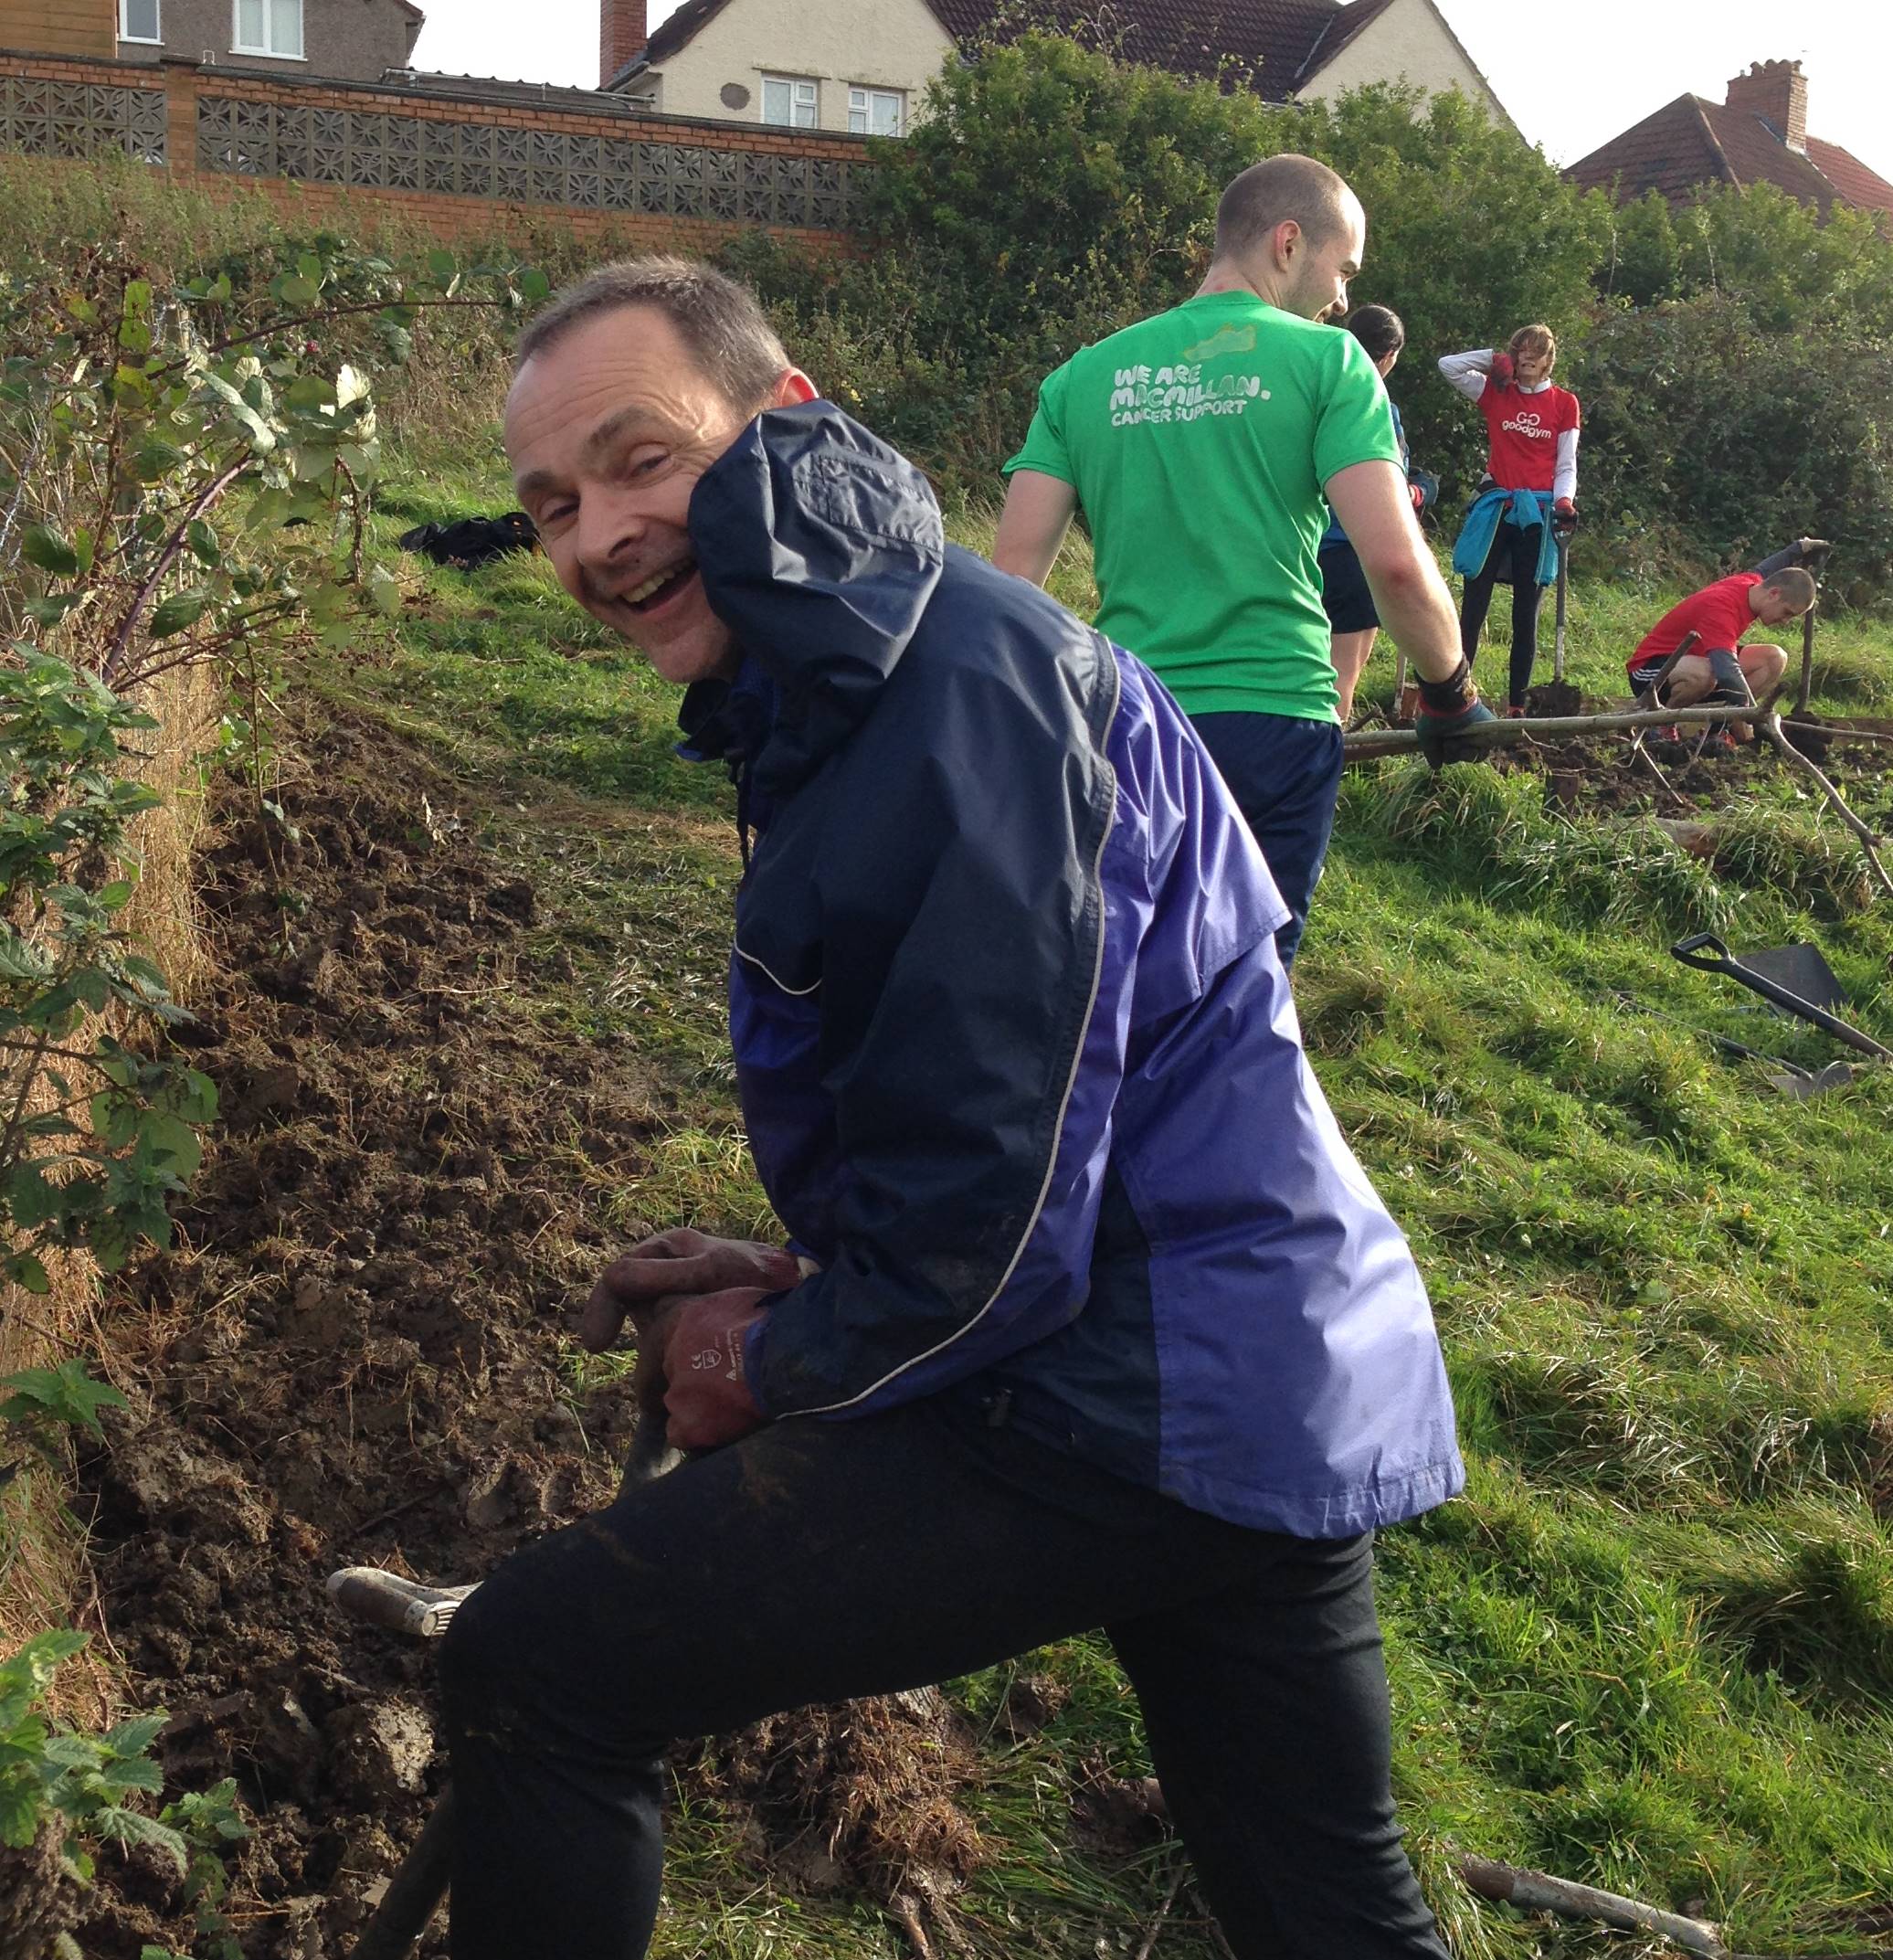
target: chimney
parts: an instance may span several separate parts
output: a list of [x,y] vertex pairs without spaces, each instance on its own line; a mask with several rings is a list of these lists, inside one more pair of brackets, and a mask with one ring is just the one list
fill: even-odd
[[647,10],[646,0],[600,0],[601,20],[599,88],[606,88],[644,48],[649,38],[646,26]]
[[1781,59],[1752,64],[1749,71],[1728,81],[1726,106],[1749,111],[1765,120],[1788,148],[1805,156],[1807,150],[1807,81],[1797,60]]

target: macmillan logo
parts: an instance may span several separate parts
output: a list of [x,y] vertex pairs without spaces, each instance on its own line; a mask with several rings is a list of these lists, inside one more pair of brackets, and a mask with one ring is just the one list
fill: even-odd
[[1211,415],[1243,415],[1250,402],[1271,398],[1256,376],[1223,375],[1205,383],[1200,362],[1187,362],[1154,368],[1145,364],[1116,370],[1109,403],[1111,427],[1187,423]]
[[1184,350],[1182,356],[1183,362],[1199,364],[1211,360],[1253,352],[1256,345],[1256,331],[1253,324],[1240,326],[1225,324],[1208,339]]

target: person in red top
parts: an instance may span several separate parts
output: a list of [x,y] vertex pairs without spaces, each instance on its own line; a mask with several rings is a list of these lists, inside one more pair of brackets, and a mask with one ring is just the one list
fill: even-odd
[[[1765,642],[1743,645],[1743,636],[1759,625],[1776,626],[1807,612],[1816,598],[1815,579],[1806,567],[1819,563],[1829,547],[1824,540],[1803,537],[1751,569],[1719,579],[1674,606],[1646,635],[1626,662],[1632,691],[1640,696],[1650,691],[1665,661],[1693,631],[1697,645],[1679,660],[1665,683],[1660,705],[1679,707],[1707,704],[1738,704],[1751,696],[1759,700],[1777,685],[1786,670],[1788,656],[1782,646]],[[1726,736],[1719,743],[1711,736],[1710,746],[1729,747]],[[1752,732],[1737,723],[1744,739]]]
[[1557,353],[1555,337],[1542,323],[1515,332],[1506,350],[1482,349],[1442,357],[1438,367],[1450,385],[1478,405],[1489,432],[1486,472],[1454,550],[1454,567],[1465,578],[1460,622],[1462,652],[1469,662],[1475,658],[1496,583],[1505,580],[1513,587],[1513,629],[1509,680],[1509,713],[1521,714],[1536,656],[1538,618],[1544,588],[1556,577],[1557,544],[1576,530],[1576,468],[1581,417],[1578,397],[1549,381]]

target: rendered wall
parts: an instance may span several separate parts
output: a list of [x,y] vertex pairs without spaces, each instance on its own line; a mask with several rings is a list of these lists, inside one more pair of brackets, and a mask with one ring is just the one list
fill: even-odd
[[[655,107],[667,114],[761,120],[764,74],[814,79],[819,83],[818,128],[847,132],[850,85],[906,90],[910,115],[918,111],[925,86],[952,50],[953,43],[924,0],[732,0],[679,52],[660,64]],[[741,108],[723,101],[722,90],[730,85],[748,90],[748,101]],[[641,94],[650,83],[641,76],[630,87]]]
[[1483,105],[1495,124],[1510,122],[1503,108],[1428,0],[1393,0],[1393,4],[1365,27],[1330,64],[1322,68],[1298,93],[1305,99],[1329,101],[1349,90],[1372,83],[1404,79],[1434,95],[1457,87],[1473,101]]

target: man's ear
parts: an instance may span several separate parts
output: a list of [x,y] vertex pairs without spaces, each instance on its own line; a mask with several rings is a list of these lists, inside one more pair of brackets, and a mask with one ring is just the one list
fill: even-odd
[[1272,244],[1278,267],[1285,270],[1291,263],[1295,252],[1303,243],[1304,232],[1298,222],[1291,218],[1279,222],[1272,235]]
[[791,367],[785,370],[778,381],[768,406],[775,408],[800,405],[819,398],[820,391],[809,376],[798,368]]

